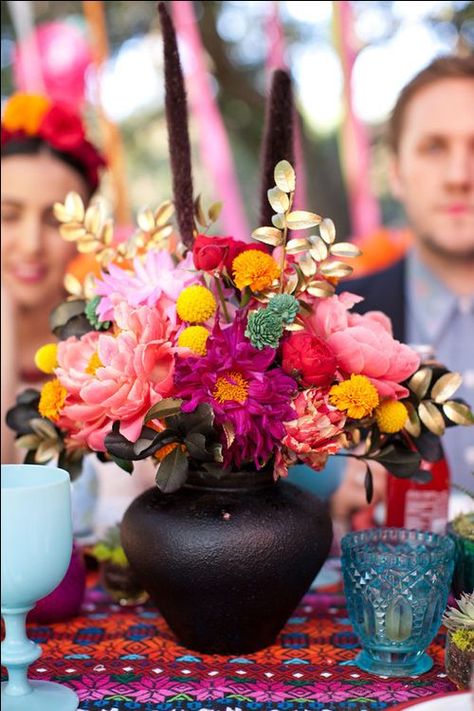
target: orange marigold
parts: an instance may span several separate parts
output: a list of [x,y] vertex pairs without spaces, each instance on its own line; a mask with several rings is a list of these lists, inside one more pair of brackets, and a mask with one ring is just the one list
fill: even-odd
[[3,126],[10,132],[23,131],[28,135],[33,136],[38,134],[40,126],[45,115],[51,106],[51,102],[46,98],[40,95],[17,93],[10,98],[6,104],[2,122]]
[[232,269],[236,286],[241,290],[248,286],[255,292],[259,292],[271,286],[272,282],[280,276],[280,269],[276,261],[269,255],[256,249],[249,249],[239,254],[233,261]]

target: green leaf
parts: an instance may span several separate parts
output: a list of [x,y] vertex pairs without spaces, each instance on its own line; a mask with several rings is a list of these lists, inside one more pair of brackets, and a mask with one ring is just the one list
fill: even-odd
[[202,434],[198,432],[195,432],[188,435],[184,440],[184,444],[188,452],[190,457],[199,461],[208,461],[212,455],[210,455],[206,448],[206,437]]
[[388,446],[372,458],[380,463],[393,474],[401,478],[409,478],[418,471],[421,461],[421,456],[418,451],[413,451],[398,443]]
[[374,490],[373,489],[373,479],[371,470],[368,464],[366,462],[366,472],[364,480],[364,486],[366,494],[366,500],[369,505],[372,502]]
[[112,460],[122,469],[128,473],[131,474],[133,473],[133,462],[110,455]]
[[181,405],[184,400],[177,398],[166,398],[157,403],[149,409],[145,416],[145,422],[154,419],[162,419],[177,414],[181,411]]
[[69,473],[71,481],[73,481],[79,477],[82,472],[83,457],[73,458],[67,454],[64,449],[60,454],[58,460],[58,467],[65,469]]
[[180,488],[185,482],[187,478],[189,462],[186,454],[178,446],[162,460],[159,466],[155,480],[157,485],[161,492],[165,494],[172,493]]

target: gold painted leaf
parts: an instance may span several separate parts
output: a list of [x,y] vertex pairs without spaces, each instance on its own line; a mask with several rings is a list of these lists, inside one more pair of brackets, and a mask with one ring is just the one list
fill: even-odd
[[83,289],[81,282],[73,275],[71,273],[67,273],[64,278],[63,284],[66,291],[70,294],[78,297],[82,295]]
[[441,413],[438,409],[435,404],[424,399],[419,405],[418,412],[420,419],[425,426],[434,434],[438,436],[443,436],[445,429],[445,425],[443,417]]
[[319,237],[316,239],[312,240],[312,245],[310,251],[311,256],[318,262],[324,261],[328,256],[328,249],[324,241]]
[[286,192],[285,192],[276,186],[267,191],[268,200],[273,210],[277,213],[284,213],[288,210],[289,206],[289,198]]
[[137,220],[138,226],[145,232],[152,232],[155,227],[155,221],[153,212],[150,208],[146,208],[146,209],[142,211],[138,214]]
[[321,265],[320,269],[321,273],[327,276],[335,277],[339,278],[347,276],[351,274],[354,269],[349,265],[344,262],[338,261],[333,261]]
[[474,416],[470,409],[466,404],[453,401],[448,401],[442,405],[445,415],[452,421],[459,425],[470,426],[474,425]]
[[315,281],[311,282],[307,289],[308,293],[313,296],[318,297],[325,297],[332,296],[335,292],[335,287],[327,281],[321,281]]
[[202,226],[206,228],[207,224],[206,218],[202,204],[202,196],[198,195],[194,203],[194,211],[197,222]]
[[219,201],[218,202],[214,202],[209,208],[208,212],[209,220],[213,223],[217,221],[219,217],[222,210],[223,204],[223,202]]
[[275,227],[279,229],[284,229],[286,226],[286,219],[284,215],[282,214],[277,214],[272,216],[272,222]]
[[88,240],[82,240],[77,243],[77,248],[80,253],[87,253],[87,254],[95,252],[101,245],[100,241],[94,239]]
[[404,428],[410,435],[416,438],[420,436],[421,432],[421,425],[419,417],[417,412],[412,403],[408,402],[403,402],[406,408],[408,413],[408,417],[406,422]]
[[100,235],[100,239],[106,246],[110,246],[113,241],[113,222],[109,218],[102,227]]
[[288,254],[297,254],[303,251],[307,251],[309,246],[307,240],[303,238],[295,238],[288,241],[285,249]]
[[320,224],[319,229],[321,236],[325,242],[329,245],[333,243],[336,236],[336,232],[334,224],[332,220],[328,218],[324,218]]
[[305,254],[300,257],[298,261],[298,264],[304,276],[308,278],[314,276],[317,271],[317,266],[313,259],[309,255]]
[[14,443],[16,447],[20,448],[24,448],[29,450],[32,449],[36,449],[39,445],[41,441],[38,435],[34,434],[25,434],[15,439]]
[[231,446],[235,439],[235,428],[231,421],[222,423],[222,427],[224,431],[226,439],[226,444],[227,448],[231,447]]
[[292,294],[296,289],[298,285],[298,275],[295,271],[285,280],[283,291],[287,294]]
[[355,245],[351,243],[347,242],[340,242],[331,245],[330,250],[331,255],[339,257],[356,257],[362,254],[360,249]]
[[173,226],[170,224],[160,228],[159,233],[160,238],[164,238],[163,239],[167,238],[172,235],[173,231]]
[[285,326],[285,330],[288,331],[292,332],[296,332],[304,330],[306,328],[301,324],[297,323],[293,323]]
[[43,441],[45,442],[41,442],[36,451],[34,457],[35,462],[42,464],[47,462],[53,458],[57,453],[58,449],[57,442]]
[[300,210],[290,212],[286,217],[288,227],[293,230],[308,229],[313,227],[321,222],[321,216],[311,212]]
[[408,382],[408,386],[415,394],[421,400],[426,394],[430,385],[432,377],[432,370],[429,368],[421,368],[412,376]]
[[447,400],[455,393],[462,383],[462,375],[456,372],[450,372],[440,377],[434,385],[431,391],[431,397],[436,403],[441,403]]
[[277,187],[284,192],[289,193],[294,192],[296,187],[296,174],[291,164],[287,160],[283,160],[278,162],[274,170],[274,178]]
[[98,204],[94,204],[87,208],[84,219],[84,226],[87,230],[89,232],[95,235],[98,235],[101,226],[102,218],[100,206]]
[[68,222],[71,220],[71,216],[66,208],[62,203],[56,202],[53,207],[54,215],[59,222]]
[[280,230],[273,227],[260,227],[252,232],[252,238],[259,241],[275,246],[279,246],[283,244],[283,236]]
[[73,192],[69,192],[66,197],[64,205],[66,211],[70,214],[71,218],[78,222],[82,222],[84,219],[85,211],[83,202],[81,198],[77,193]]
[[72,242],[83,238],[87,234],[87,230],[83,227],[82,227],[80,223],[75,222],[71,223],[62,224],[59,229],[61,235],[64,240]]
[[29,423],[34,432],[38,435],[43,439],[53,439],[57,438],[57,433],[54,427],[48,420],[38,417],[38,418],[31,419]]
[[179,398],[173,398],[166,398],[157,403],[149,409],[145,415],[145,422],[154,419],[163,419],[179,413],[181,412],[181,405],[183,400]]
[[155,211],[154,216],[155,224],[159,227],[163,226],[173,217],[175,210],[174,203],[168,200],[162,203]]

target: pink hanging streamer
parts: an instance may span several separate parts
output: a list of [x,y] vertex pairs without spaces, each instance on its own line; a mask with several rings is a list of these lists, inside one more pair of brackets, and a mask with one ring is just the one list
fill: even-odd
[[[278,2],[275,0],[272,4],[267,18],[266,27],[268,42],[268,49],[266,61],[267,83],[270,86],[272,73],[276,69],[288,69],[288,64],[286,60],[286,51],[284,35],[284,29],[282,25],[279,11]],[[306,200],[307,193],[306,188],[306,177],[304,163],[301,132],[298,113],[295,107],[294,116],[294,144],[295,166],[297,178],[294,205],[295,209],[303,209],[307,207]]]
[[377,229],[381,223],[381,218],[379,204],[373,193],[370,182],[370,144],[366,129],[354,112],[351,80],[353,68],[357,54],[355,50],[354,26],[351,5],[347,0],[333,2],[336,41],[339,50],[344,79],[345,119],[342,128],[342,157],[348,193],[352,228],[354,239],[359,240]]
[[192,3],[188,0],[173,1],[171,6],[173,19],[178,36],[186,50],[186,62],[183,63],[187,81],[187,88],[190,99],[191,110],[198,123],[201,154],[203,162],[206,166],[214,182],[215,189],[223,203],[221,218],[226,234],[244,241],[250,241],[250,233],[248,229],[228,138],[217,104],[212,92],[208,74],[205,65],[205,51],[200,37]]

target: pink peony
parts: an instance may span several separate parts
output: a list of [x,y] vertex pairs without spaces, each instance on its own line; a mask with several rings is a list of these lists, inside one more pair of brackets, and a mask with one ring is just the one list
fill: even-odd
[[283,446],[287,448],[287,453],[282,455],[287,464],[298,459],[315,469],[319,470],[323,468],[329,455],[335,454],[343,445],[343,436],[345,421],[345,415],[331,406],[328,399],[328,389],[313,388],[300,392],[292,404],[298,415],[297,419],[285,423],[286,434],[282,441]]
[[174,358],[175,349],[169,339],[171,329],[169,321],[159,309],[144,306],[135,310],[122,303],[115,309],[114,318],[120,331],[115,336],[109,333],[88,333],[80,339],[73,337],[59,343],[57,376],[69,393],[58,424],[69,431],[72,446],[82,445],[97,451],[104,451],[104,439],[106,434],[111,431],[114,421],[120,421],[120,433],[135,442],[142,428],[144,415],[150,407],[171,393],[173,388]]
[[176,316],[175,303],[181,291],[186,287],[199,281],[199,275],[194,271],[193,257],[191,252],[176,266],[170,254],[164,250],[160,251],[147,251],[144,260],[137,258],[133,261],[133,273],[112,264],[108,268],[108,273],[103,272],[101,278],[96,280],[96,293],[103,297],[97,309],[97,313],[101,321],[112,320],[114,306],[123,301],[134,307],[145,305],[152,307],[159,303],[163,306],[166,314],[172,321],[176,323]]
[[368,377],[382,398],[399,399],[408,395],[408,390],[400,384],[416,370],[419,364],[419,357],[413,350],[393,338],[390,320],[381,312],[369,312],[363,315],[350,313],[349,309],[361,299],[357,296],[345,292],[320,301],[313,305],[313,313],[306,321],[307,328],[318,337],[324,339],[335,355],[338,367],[346,377],[352,374],[362,374]]

